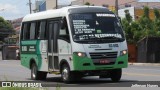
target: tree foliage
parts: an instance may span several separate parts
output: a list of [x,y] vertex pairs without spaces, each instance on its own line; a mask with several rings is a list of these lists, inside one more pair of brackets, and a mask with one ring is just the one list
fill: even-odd
[[144,7],[144,13],[140,19],[135,21],[132,20],[132,17],[127,9],[125,12],[125,17],[126,18],[122,19],[122,25],[125,31],[128,44],[129,43],[135,43],[135,44],[141,39],[145,37],[160,37],[160,12],[156,9],[154,9],[154,13],[155,19],[153,20],[150,19],[149,14],[149,9],[148,7]]
[[5,28],[3,29],[13,30],[12,26],[9,22],[5,20],[1,17],[0,18],[0,29],[1,29]]
[[88,2],[86,2],[85,5],[92,5]]
[[7,20],[4,20],[1,16],[0,18],[0,41],[1,41],[5,40],[3,39],[9,36],[8,35],[14,32],[13,29],[12,24],[11,26],[11,22],[10,24]]

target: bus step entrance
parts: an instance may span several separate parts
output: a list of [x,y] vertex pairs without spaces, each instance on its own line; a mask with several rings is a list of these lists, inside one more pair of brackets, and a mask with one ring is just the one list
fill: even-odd
[[49,56],[49,70],[54,70],[53,61],[52,56]]
[[49,56],[49,70],[59,69],[59,63],[58,56],[54,56],[54,59],[53,56]]
[[59,69],[59,63],[58,56],[54,56],[54,67],[55,69]]

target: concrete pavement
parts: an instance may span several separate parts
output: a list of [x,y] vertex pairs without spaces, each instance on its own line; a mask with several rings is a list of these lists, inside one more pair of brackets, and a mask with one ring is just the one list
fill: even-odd
[[[124,68],[123,71],[122,81],[136,81],[134,80],[139,81],[160,81],[160,69],[159,71],[160,66],[151,66],[135,65],[129,65],[128,68]],[[12,80],[25,81],[31,81],[30,78],[30,70],[22,66],[21,65],[19,60],[0,60],[0,80],[5,80],[4,77],[7,77],[8,80]],[[56,78],[61,76],[57,76],[50,74],[48,74],[48,79],[46,80],[56,82],[61,82],[60,79],[61,78]],[[99,79],[98,77],[88,77],[86,78],[85,79],[85,80],[89,80],[93,78],[94,78],[95,82],[98,80],[99,83],[100,81],[101,82],[101,80],[99,81]],[[110,79],[108,79],[106,80],[110,81]],[[102,79],[102,83],[103,81]]]
[[[119,87],[117,86],[128,84],[137,83],[143,81],[155,81],[159,82],[160,80],[160,69],[159,71],[160,66],[148,66],[142,65],[140,64],[136,65],[132,64],[134,65],[129,65],[128,68],[124,68],[122,78],[120,82],[116,83],[111,82],[111,80],[109,79],[99,79],[98,76],[91,77],[87,77],[83,79],[82,78],[82,82],[78,82],[70,84],[65,84],[61,81],[60,76],[53,75],[49,74],[47,76],[47,80],[41,81],[39,82],[45,83],[48,85],[52,85],[58,84],[63,86],[64,85],[68,87],[62,87],[59,89],[58,89],[55,87],[49,87],[46,89],[51,90],[88,90],[99,90],[97,89],[104,90],[108,90],[106,89],[112,90],[116,90],[114,89],[121,90],[132,90],[139,89],[143,90],[143,88],[132,88],[128,87],[122,88],[124,87]],[[20,65],[20,61],[18,60],[0,60],[0,80],[3,81],[7,80],[8,81],[34,81],[30,79],[30,70]],[[115,85],[115,89],[114,87],[106,87],[109,85]],[[150,89],[148,88],[144,88],[144,90]],[[159,88],[158,89],[154,88],[154,90],[158,90]]]
[[134,65],[145,66],[160,66],[160,63],[129,63],[131,62],[127,63],[130,65]]

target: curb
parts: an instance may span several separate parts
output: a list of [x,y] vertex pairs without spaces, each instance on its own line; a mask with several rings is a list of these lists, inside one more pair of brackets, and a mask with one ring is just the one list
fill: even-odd
[[160,63],[128,63],[128,65],[132,65],[145,66],[160,66]]

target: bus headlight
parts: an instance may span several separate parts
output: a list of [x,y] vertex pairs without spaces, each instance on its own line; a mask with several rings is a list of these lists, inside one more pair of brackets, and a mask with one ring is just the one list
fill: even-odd
[[74,54],[80,57],[84,57],[87,56],[85,52],[74,52]]
[[126,55],[127,54],[127,50],[124,50],[120,51],[120,56]]

